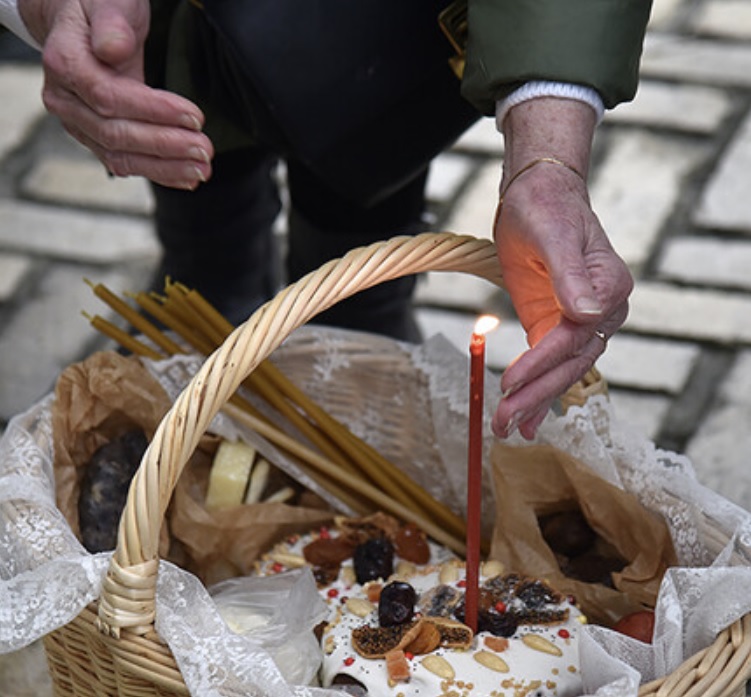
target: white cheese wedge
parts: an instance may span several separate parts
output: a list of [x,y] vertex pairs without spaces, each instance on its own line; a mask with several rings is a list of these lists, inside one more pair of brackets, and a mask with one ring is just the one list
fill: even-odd
[[205,503],[206,508],[210,510],[217,510],[229,508],[243,503],[245,495],[257,450],[243,441],[233,441],[223,440],[217,450],[213,460]]

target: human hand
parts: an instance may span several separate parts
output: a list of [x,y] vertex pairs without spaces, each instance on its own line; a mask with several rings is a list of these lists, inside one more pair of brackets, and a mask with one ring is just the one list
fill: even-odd
[[593,111],[585,104],[565,104],[565,100],[532,100],[549,104],[522,103],[509,112],[504,187],[526,165],[541,157],[553,157],[574,167],[582,176],[559,164],[543,161],[520,173],[506,193],[496,219],[495,238],[505,283],[532,348],[523,354],[504,373],[501,384],[504,395],[493,418],[493,430],[500,437],[508,437],[517,427],[523,437],[532,438],[555,399],[583,376],[605,349],[606,341],[626,320],[633,281],[626,265],[616,254],[590,205],[585,180],[594,121]]
[[148,0],[19,0],[19,10],[29,31],[43,48],[44,87],[42,96],[46,108],[58,117],[67,131],[94,153],[111,173],[119,176],[140,175],[166,186],[191,190],[211,176],[212,142],[201,132],[204,116],[196,105],[178,95],[145,86],[143,72],[143,48],[149,26],[150,13]]

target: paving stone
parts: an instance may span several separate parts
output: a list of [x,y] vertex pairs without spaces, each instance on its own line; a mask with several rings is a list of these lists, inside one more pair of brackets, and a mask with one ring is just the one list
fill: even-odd
[[643,78],[658,78],[674,80],[684,80],[691,83],[702,83],[717,86],[751,87],[751,46],[747,43],[730,43],[714,40],[689,38],[679,35],[653,32],[648,34],[645,41],[640,73]]
[[685,0],[655,0],[653,3],[649,23],[649,31],[662,30],[671,27],[676,21],[679,16],[680,12],[686,5]]
[[686,453],[691,460],[700,481],[723,496],[751,511],[751,477],[749,473],[749,453],[751,449],[751,367],[751,350],[740,353],[733,368],[721,387],[716,406],[700,425],[696,433],[687,446]]
[[154,205],[152,194],[146,180],[140,177],[122,178],[110,178],[101,164],[92,157],[76,159],[50,156],[39,161],[22,181],[21,190],[24,195],[42,201],[135,214],[148,215],[153,211]]
[[490,282],[468,274],[448,272],[428,272],[420,278],[415,296],[416,303],[420,305],[428,305],[481,312],[490,312],[497,301],[498,293],[506,293]]
[[[443,310],[420,308],[417,312],[417,320],[423,335],[426,339],[438,334],[443,335],[457,350],[468,354],[469,341],[474,328],[477,316],[465,313],[460,313]],[[498,371],[506,367],[527,348],[526,338],[522,327],[516,320],[504,319],[496,330],[488,335],[486,345],[486,363],[490,369]]]
[[0,303],[8,301],[16,291],[20,283],[32,267],[32,262],[30,258],[22,255],[0,253]]
[[634,101],[620,105],[606,114],[604,124],[630,124],[706,134],[710,134],[716,131],[731,111],[732,101],[727,91],[705,86],[666,83],[646,80],[642,80]]
[[658,266],[658,275],[667,280],[675,280],[697,285],[703,285],[743,289],[751,292],[751,242],[722,239],[711,237],[686,237],[673,238],[667,241],[663,247]]
[[466,189],[454,205],[443,229],[454,232],[482,237],[492,238],[492,226],[499,195],[499,187],[501,175],[501,163],[491,163],[480,167]]
[[751,235],[751,198],[748,194],[748,173],[751,168],[751,113],[745,119],[733,138],[708,184],[703,190],[699,205],[694,214],[694,222],[705,227],[742,231]]
[[21,145],[30,133],[36,121],[46,113],[40,96],[43,83],[42,70],[37,66],[3,64],[0,70],[0,90],[3,105],[0,111],[0,161],[6,157],[10,152]]
[[607,351],[598,360],[597,366],[609,384],[627,386],[631,388],[676,394],[684,388],[691,371],[700,353],[695,345],[618,333],[611,338]]
[[93,294],[82,278],[87,275],[117,292],[134,287],[131,276],[119,271],[102,272],[99,268],[60,265],[51,269],[21,309],[4,326],[0,335],[0,418],[5,421],[29,407],[50,390],[60,372],[68,365],[82,357],[85,350],[98,336],[81,315],[81,311],[108,316],[107,308]]
[[4,221],[0,229],[0,247],[36,254],[46,254],[59,258],[98,263],[116,262],[131,259],[154,259],[160,251],[153,233],[151,224],[144,220],[113,215],[76,211],[68,209],[4,201],[0,201],[0,220]]
[[653,134],[642,130],[617,133],[605,160],[597,170],[590,188],[593,205],[616,250],[636,272],[647,260],[666,220],[671,214],[680,194],[682,183],[686,175],[696,167],[706,152],[703,147],[675,138]]
[[438,202],[450,202],[456,195],[474,168],[474,163],[466,156],[454,153],[445,153],[438,156],[432,163],[427,181],[426,194],[429,201]]
[[617,425],[621,428],[630,430],[648,439],[654,440],[657,436],[662,422],[670,406],[671,400],[668,396],[625,391],[625,390],[609,388],[609,397],[613,408],[613,412]]
[[504,142],[503,138],[496,128],[495,119],[488,117],[480,119],[461,136],[453,146],[453,150],[460,151],[464,151],[491,156],[495,156],[502,157],[504,150]]
[[751,4],[746,0],[715,0],[700,6],[693,22],[693,28],[698,33],[734,39],[751,39]]
[[630,297],[630,313],[624,327],[635,332],[700,341],[717,342],[721,344],[751,344],[751,296],[739,293],[681,288],[662,283],[640,281]]

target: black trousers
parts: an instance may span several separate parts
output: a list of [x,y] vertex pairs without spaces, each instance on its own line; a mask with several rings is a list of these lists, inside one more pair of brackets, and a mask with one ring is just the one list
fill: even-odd
[[[446,63],[450,50],[435,21],[440,0],[422,0],[406,6],[402,0],[369,0],[354,7],[349,0],[299,5],[282,2],[246,3],[239,1],[207,4],[205,12],[182,0],[153,0],[151,33],[146,52],[147,80],[153,85],[172,89],[196,101],[207,115],[206,130],[218,147],[212,179],[191,193],[155,186],[157,234],[165,250],[161,271],[199,289],[234,322],[244,319],[255,307],[273,294],[281,282],[293,281],[352,248],[399,234],[411,234],[423,229],[426,178],[430,159],[478,117],[460,97],[459,84]],[[333,308],[320,320],[343,326],[376,331],[406,339],[418,338],[411,307],[415,278],[385,283]],[[273,227],[281,208],[279,184],[275,177],[280,158],[286,162],[289,219],[284,262],[280,263]],[[308,27],[286,22],[285,11],[316,21],[325,14],[324,28],[337,24],[330,36],[318,36]],[[327,42],[351,53],[355,68],[348,68],[348,55],[332,54]],[[253,52],[261,41],[267,47],[260,56]],[[266,23],[260,28],[255,16],[260,12]],[[314,81],[324,96],[308,87]],[[395,27],[388,18],[399,18]],[[328,75],[336,76],[332,87]]]
[[[272,297],[282,284],[294,281],[353,248],[401,234],[413,234],[423,230],[424,192],[427,169],[398,191],[370,206],[343,199],[299,162],[286,162],[287,181],[284,189],[289,195],[286,240],[275,234],[275,225],[282,208],[277,154],[255,148],[243,148],[216,156],[212,178],[193,192],[153,185],[156,207],[155,214],[156,232],[163,249],[163,260],[154,283],[158,289],[166,275],[197,289],[235,324],[245,320],[261,304]],[[412,296],[417,279],[408,276],[363,291],[318,316],[315,321],[331,325],[376,332],[413,342],[420,339],[412,312]]]

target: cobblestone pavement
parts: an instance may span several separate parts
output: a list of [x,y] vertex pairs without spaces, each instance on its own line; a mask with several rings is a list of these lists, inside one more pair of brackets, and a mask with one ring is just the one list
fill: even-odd
[[[751,2],[747,0],[656,0],[642,64],[642,81],[636,100],[609,113],[598,130],[590,182],[594,206],[619,253],[627,260],[637,280],[629,319],[598,364],[610,387],[617,416],[650,437],[658,446],[689,455],[701,481],[743,507],[751,509],[751,216]],[[143,180],[108,180],[101,166],[46,116],[39,96],[42,80],[38,60],[7,35],[0,35],[0,247],[0,425],[48,392],[61,368],[104,345],[80,313],[103,311],[82,278],[100,281],[116,291],[142,289],[159,256],[148,219],[153,203]],[[487,119],[476,126],[436,162],[428,185],[436,229],[489,236],[497,190],[503,143]],[[492,309],[508,318],[488,346],[490,366],[501,370],[524,347],[523,333],[510,315],[506,296],[481,281],[458,275],[428,274],[419,286],[420,322],[427,335],[440,331],[463,348],[477,312]]]

